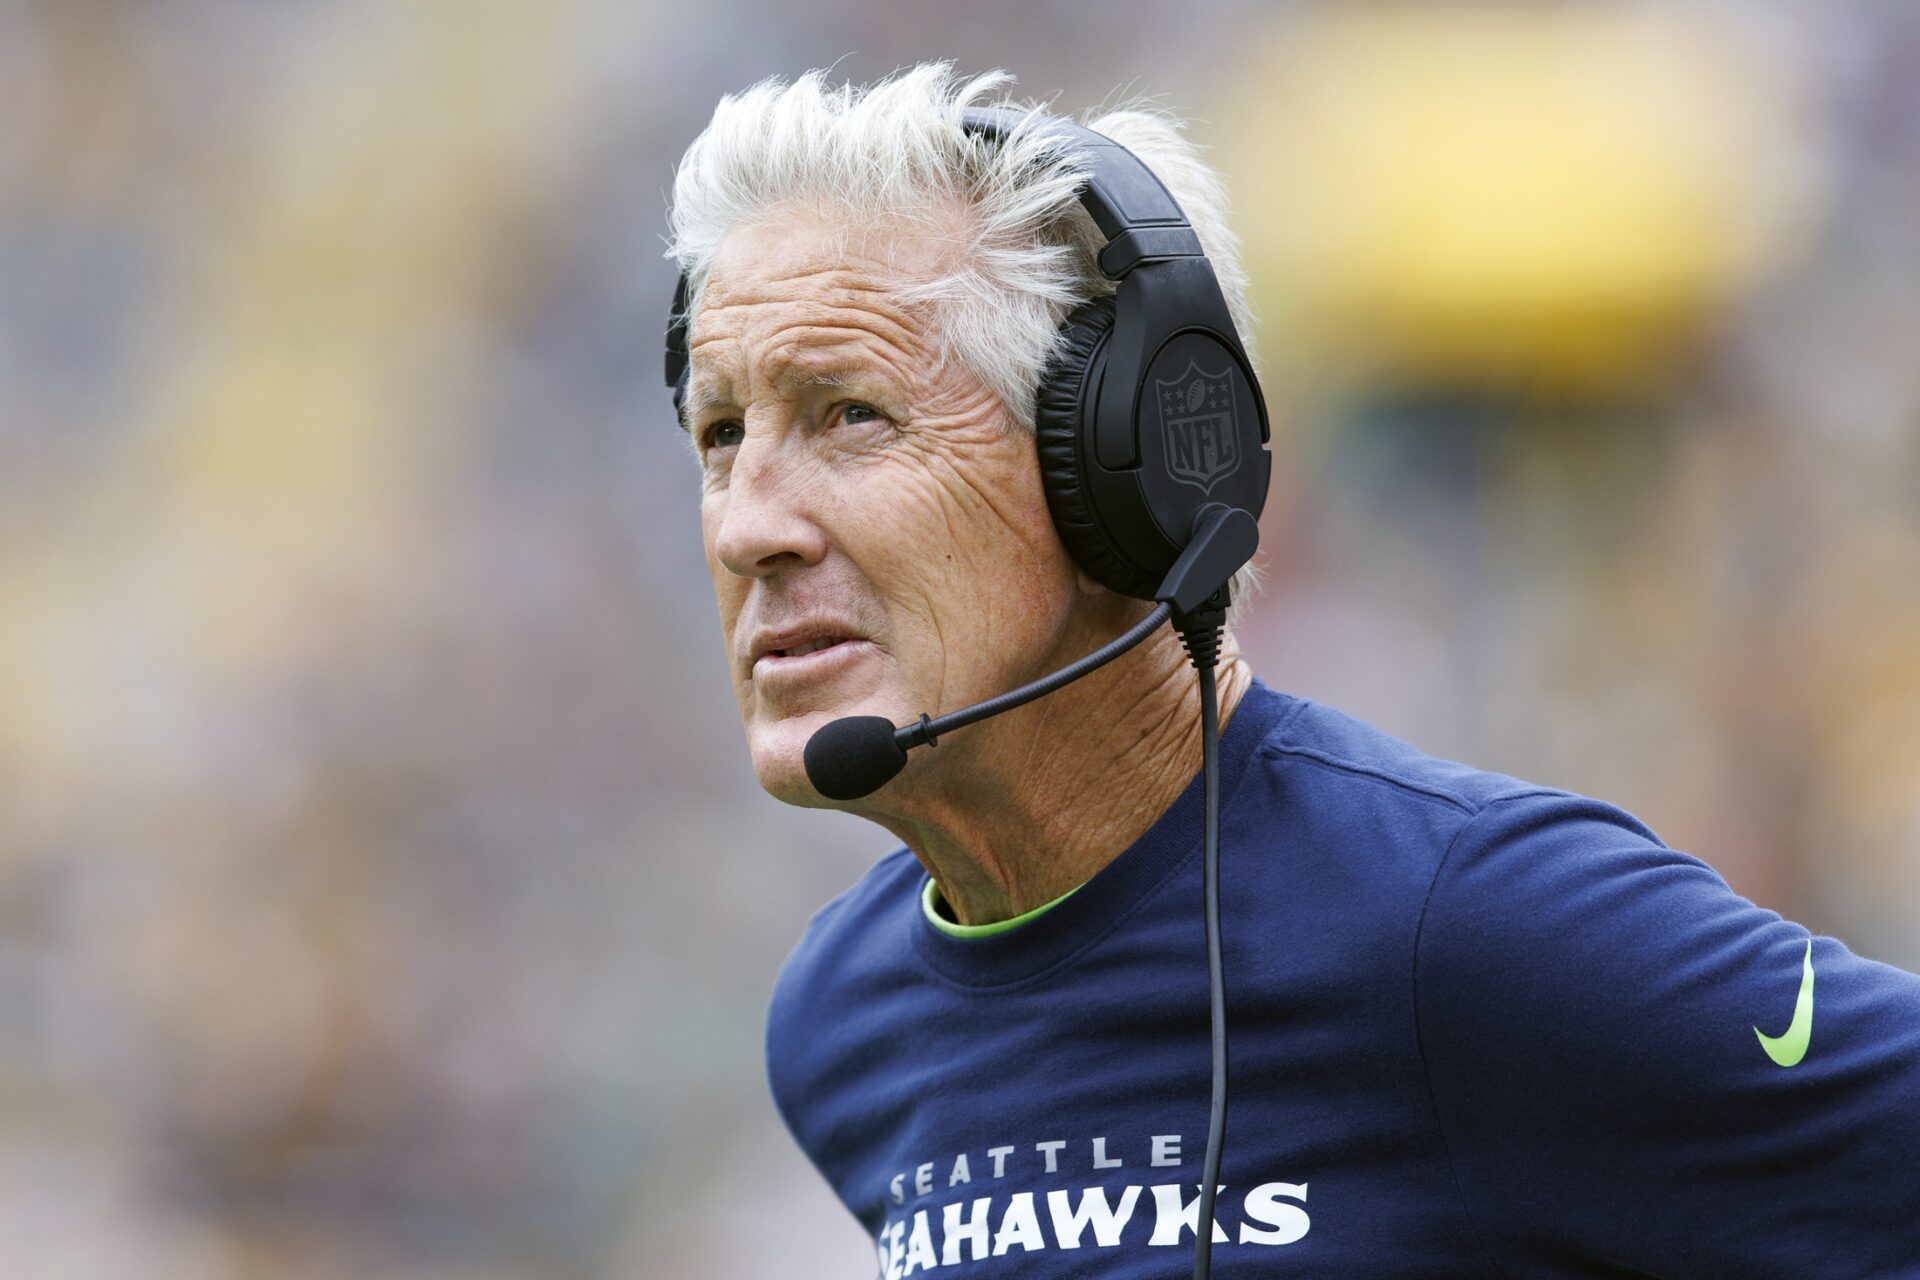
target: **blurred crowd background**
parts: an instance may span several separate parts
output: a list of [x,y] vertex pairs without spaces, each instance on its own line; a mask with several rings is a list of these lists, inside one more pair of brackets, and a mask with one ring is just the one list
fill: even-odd
[[1920,968],[1920,8],[1904,0],[1755,3],[1149,3],[573,0],[46,2],[0,4],[0,1273],[31,1277],[803,1280],[871,1274],[871,1250],[782,1133],[763,1088],[759,1022],[774,971],[808,915],[888,846],[857,820],[781,809],[753,786],[723,665],[696,524],[696,478],[658,379],[670,270],[659,254],[672,164],[724,90],[826,64],[859,81],[929,57],[1015,71],[1024,91],[1074,112],[1144,93],[1184,115],[1228,176],[1253,272],[1276,440],[1265,593],[1246,614],[1243,643],[1271,684],[1354,712],[1435,752],[1617,801],[1757,900],[1886,961]]

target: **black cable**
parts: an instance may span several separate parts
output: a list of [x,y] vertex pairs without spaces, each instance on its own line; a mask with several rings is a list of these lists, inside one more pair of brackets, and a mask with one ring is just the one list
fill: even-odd
[[1171,605],[1161,603],[1132,628],[1114,640],[1071,664],[1034,682],[970,707],[895,730],[895,740],[904,749],[931,744],[937,736],[1014,708],[1052,692],[1135,647],[1167,621],[1171,613]]
[[1226,1118],[1227,1049],[1222,948],[1220,934],[1218,869],[1219,847],[1219,739],[1217,696],[1214,667],[1210,654],[1204,666],[1197,660],[1200,687],[1204,801],[1203,885],[1206,946],[1210,995],[1211,1091],[1207,1141],[1196,1224],[1194,1280],[1209,1280],[1214,1209]]

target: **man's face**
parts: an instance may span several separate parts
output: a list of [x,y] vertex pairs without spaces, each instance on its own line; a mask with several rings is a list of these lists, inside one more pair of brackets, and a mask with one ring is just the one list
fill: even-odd
[[1078,595],[1074,570],[1047,516],[1033,441],[975,375],[939,357],[940,339],[931,313],[899,302],[897,288],[938,271],[952,246],[928,238],[844,242],[824,223],[800,214],[769,226],[735,232],[721,245],[692,328],[689,421],[703,470],[702,528],[729,660],[757,776],[764,787],[784,800],[819,803],[803,779],[802,750],[810,733],[834,717],[867,712],[899,722],[972,703],[1039,673],[1061,645]]

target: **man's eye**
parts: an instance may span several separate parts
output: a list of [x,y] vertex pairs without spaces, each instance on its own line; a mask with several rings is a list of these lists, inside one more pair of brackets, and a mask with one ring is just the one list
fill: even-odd
[[842,421],[852,425],[856,425],[885,420],[885,415],[870,406],[856,402],[849,402],[841,405],[839,415]]
[[705,448],[710,449],[731,447],[740,444],[744,436],[744,425],[733,419],[712,424],[705,432]]

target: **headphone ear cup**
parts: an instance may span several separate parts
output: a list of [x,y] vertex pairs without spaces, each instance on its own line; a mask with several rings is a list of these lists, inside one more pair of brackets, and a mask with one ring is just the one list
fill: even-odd
[[1141,571],[1111,542],[1096,514],[1095,500],[1087,482],[1082,431],[1083,401],[1094,392],[1102,348],[1115,320],[1115,299],[1105,296],[1086,303],[1071,312],[1061,326],[1061,340],[1040,379],[1035,398],[1034,417],[1041,476],[1050,512],[1062,541],[1075,562],[1100,583],[1119,594],[1151,600],[1160,583]]

